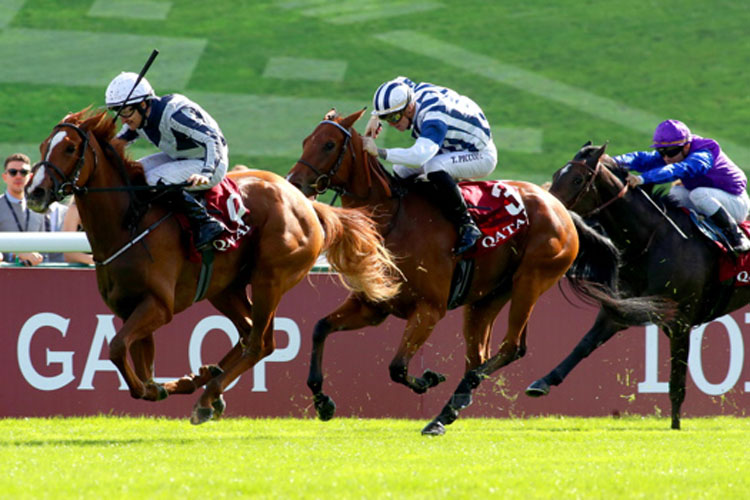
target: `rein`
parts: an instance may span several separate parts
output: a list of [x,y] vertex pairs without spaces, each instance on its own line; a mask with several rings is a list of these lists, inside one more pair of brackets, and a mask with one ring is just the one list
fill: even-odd
[[[71,194],[78,196],[96,192],[129,192],[131,207],[138,202],[135,197],[135,191],[147,191],[153,193],[160,193],[177,190],[190,185],[189,183],[185,183],[170,185],[144,186],[135,186],[131,184],[122,159],[116,152],[113,156],[117,159],[117,166],[121,176],[125,182],[124,186],[92,188],[77,185],[85,162],[86,151],[90,150],[93,157],[93,170],[90,179],[98,166],[98,157],[95,150],[91,145],[88,133],[78,126],[71,123],[59,123],[52,131],[64,128],[70,128],[78,134],[82,141],[82,145],[74,168],[69,175],[65,175],[59,167],[48,160],[44,160],[38,163],[35,168],[41,167],[55,175],[49,175],[53,183],[53,199],[58,202],[62,201],[65,197]],[[169,212],[135,237],[137,222],[130,225],[132,239],[112,255],[103,261],[95,261],[96,266],[106,266],[146,236],[173,214]],[[107,147],[114,152],[114,148],[107,142]]]
[[[585,184],[575,197],[569,207],[571,210],[580,202],[583,197],[590,189],[594,189],[593,184],[601,169],[601,164],[598,160],[595,168],[590,167],[587,163],[581,161],[573,160],[568,163],[569,165],[582,166],[591,172],[591,176],[587,180]],[[585,214],[581,214],[582,217],[589,217],[597,214],[616,201],[624,197],[629,188],[628,184],[625,182],[622,188],[614,197]]]
[[[593,187],[594,182],[601,169],[601,162],[597,161],[596,167],[592,169],[587,163],[581,161],[573,160],[567,164],[572,165],[582,166],[593,173],[586,182],[584,186],[574,199],[569,208],[572,209],[581,199],[586,192]],[[665,211],[660,208],[648,194],[639,188],[636,188],[646,199],[667,221],[678,233],[684,239],[690,239],[669,216]],[[630,186],[625,182],[621,190],[612,198],[606,202],[585,214],[581,214],[582,217],[589,217],[597,214],[616,201],[624,197]]]

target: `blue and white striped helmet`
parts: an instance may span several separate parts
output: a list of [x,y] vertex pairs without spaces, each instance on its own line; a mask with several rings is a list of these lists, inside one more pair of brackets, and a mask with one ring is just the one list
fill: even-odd
[[395,79],[384,83],[378,87],[373,98],[373,115],[382,116],[403,110],[411,102],[413,95],[413,82],[406,77],[400,76]]

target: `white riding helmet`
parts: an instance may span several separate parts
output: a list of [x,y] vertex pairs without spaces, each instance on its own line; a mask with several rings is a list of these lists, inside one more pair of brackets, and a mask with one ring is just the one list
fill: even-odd
[[405,77],[398,77],[396,79],[386,82],[379,86],[374,95],[373,100],[373,109],[372,114],[380,117],[386,115],[405,109],[412,99],[413,95],[413,88],[408,84],[412,82]]
[[105,104],[109,108],[135,104],[150,99],[155,96],[153,89],[146,79],[143,77],[134,89],[134,84],[138,77],[137,73],[127,72],[122,72],[110,82],[105,92]]

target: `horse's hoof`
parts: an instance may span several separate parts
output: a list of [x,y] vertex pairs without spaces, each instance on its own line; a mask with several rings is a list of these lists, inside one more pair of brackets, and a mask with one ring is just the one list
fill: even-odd
[[226,402],[221,394],[217,399],[212,402],[212,406],[214,410],[213,418],[217,420],[221,418],[222,415],[226,408]]
[[319,393],[314,395],[314,405],[318,416],[320,420],[325,421],[331,420],[335,414],[336,406],[334,401],[328,396],[323,393]]
[[443,436],[446,432],[445,426],[438,420],[434,420],[428,424],[422,429],[421,434],[428,436]]
[[195,425],[199,425],[209,421],[213,416],[214,412],[213,408],[201,407],[196,406],[193,410],[190,420],[191,424]]
[[160,401],[166,399],[169,395],[169,394],[166,388],[161,384],[157,384],[157,397],[156,401]]
[[224,371],[217,365],[208,365],[208,369],[212,377],[216,377],[224,373]]
[[550,390],[550,386],[542,378],[530,384],[525,391],[526,395],[532,397],[540,397],[549,394]]
[[428,369],[423,373],[422,377],[429,385],[429,387],[434,387],[446,380],[446,376],[440,373]]

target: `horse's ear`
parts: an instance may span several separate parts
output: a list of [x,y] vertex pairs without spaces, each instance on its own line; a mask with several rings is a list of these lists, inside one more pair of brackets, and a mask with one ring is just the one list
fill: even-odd
[[580,149],[584,149],[585,148],[592,145],[592,142],[593,141],[589,140],[584,144],[582,145]]
[[354,123],[363,115],[366,110],[366,107],[359,111],[352,114],[346,117],[340,122],[343,127],[348,129],[351,128]]
[[331,108],[324,116],[323,120],[333,120],[339,116],[338,112],[337,112],[336,108]]
[[606,141],[602,146],[597,149],[595,153],[595,157],[598,159],[604,154],[608,145],[608,141]]

